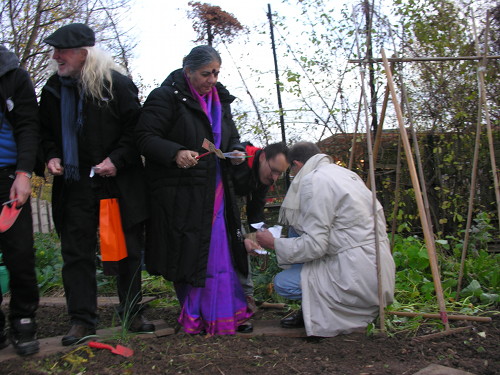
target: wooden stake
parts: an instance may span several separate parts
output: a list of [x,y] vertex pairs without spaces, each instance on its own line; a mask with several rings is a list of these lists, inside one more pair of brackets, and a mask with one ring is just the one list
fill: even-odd
[[355,156],[356,140],[359,123],[360,116],[362,104],[362,100],[363,94],[361,91],[360,98],[358,104],[358,108],[356,121],[355,128],[353,134],[352,140],[352,144],[350,156],[348,164],[348,169],[352,171],[352,168]]
[[419,144],[416,132],[414,125],[412,114],[407,97],[406,88],[401,75],[399,75],[400,79],[401,97],[408,114],[408,118],[410,126],[410,132],[412,137],[413,145],[420,183],[424,205],[425,210],[428,222],[429,227],[433,232],[433,227],[432,222],[426,184],[425,178],[420,151]]
[[376,253],[377,279],[378,289],[379,311],[380,329],[383,334],[385,331],[385,310],[386,302],[383,293],[382,277],[381,272],[382,267],[380,253],[380,242],[378,224],[378,209],[377,204],[374,163],[372,148],[371,132],[368,111],[368,106],[365,89],[365,77],[364,70],[361,66],[361,81],[362,91],[365,113],[366,129],[367,145],[369,168],[369,181],[374,181],[371,185],[372,199],[372,209],[374,220],[375,247]]
[[[383,292],[381,269],[380,243],[377,214],[378,212],[375,181],[375,176],[371,134],[371,130],[368,111],[368,103],[366,98],[365,83],[365,73],[364,66],[360,65],[361,81],[361,96],[363,100],[364,107],[366,128],[367,146],[369,166],[369,178],[372,182],[371,186],[372,198],[372,209],[374,220],[375,248],[376,254],[376,262],[377,278],[379,309],[380,331],[385,334],[385,311],[386,303]],[[360,54],[360,49],[358,41],[358,36],[356,32],[356,42],[358,50]]]
[[445,331],[427,335],[416,337],[412,340],[417,342],[421,342],[433,339],[441,338],[441,337],[450,335],[464,331],[468,330],[472,328],[472,326],[468,326],[466,327],[462,327],[451,329],[449,329]]
[[395,190],[395,194],[393,212],[393,218],[391,228],[391,252],[393,252],[395,240],[396,227],[397,223],[397,216],[399,208],[400,194],[400,187],[401,165],[401,136],[399,136],[398,139],[397,160],[396,165],[396,175]]
[[[478,115],[476,129],[475,145],[473,161],[473,166],[471,180],[467,220],[462,251],[456,295],[456,300],[458,300],[460,293],[462,284],[466,255],[467,255],[470,232],[472,222],[473,208],[475,195],[478,163],[481,136],[483,93],[481,88],[478,105]],[[489,30],[489,13],[487,13],[485,39],[485,50],[484,54],[486,57],[488,44]],[[472,20],[473,33],[475,38],[475,47],[478,54],[479,52],[479,41],[477,35],[474,18],[473,15]],[[487,59],[483,59],[480,63],[478,69],[478,76],[479,84],[481,87],[481,82],[479,77],[481,68],[486,67]],[[497,208],[500,208],[498,201],[497,189],[495,184],[495,192],[497,199]],[[495,170],[492,166],[494,176],[496,175]],[[499,224],[500,222],[500,211],[499,213]]]
[[429,259],[432,274],[442,322],[444,323],[447,331],[450,329],[447,317],[444,298],[439,271],[436,259],[436,254],[434,240],[434,235],[429,227],[423,202],[422,195],[408,137],[404,124],[401,108],[398,101],[390,68],[384,49],[381,50],[386,75],[388,80],[388,84],[390,88],[392,100],[396,111],[399,126],[408,166],[419,212]]
[[[485,33],[486,37],[485,44],[485,50],[481,66],[478,70],[478,74],[480,91],[480,96],[484,109],[490,156],[491,165],[494,183],[495,194],[497,203],[497,215],[499,228],[500,230],[500,193],[498,173],[496,165],[495,151],[488,105],[485,84],[485,71],[487,60],[488,43],[489,27],[489,10],[487,13],[486,28]],[[477,39],[475,22],[472,22],[474,33]]]
[[[420,316],[424,318],[437,319],[441,318],[439,314],[427,313],[406,312],[398,311],[388,311],[387,314],[392,315],[410,317],[416,317]],[[482,317],[463,315],[448,315],[448,320],[462,320],[489,323],[492,321],[492,317]]]

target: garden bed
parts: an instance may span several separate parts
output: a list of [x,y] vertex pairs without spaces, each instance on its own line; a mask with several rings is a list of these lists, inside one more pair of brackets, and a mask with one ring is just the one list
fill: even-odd
[[[196,335],[192,336],[181,333],[163,337],[140,337],[128,336],[120,343],[134,349],[134,356],[127,358],[115,355],[106,350],[89,349],[84,345],[68,351],[43,358],[33,357],[14,359],[3,362],[0,367],[0,374],[228,374],[413,374],[433,363],[478,374],[500,374],[499,350],[500,336],[500,316],[494,316],[492,323],[472,323],[471,329],[449,336],[422,342],[413,341],[414,335],[424,335],[435,331],[434,325],[421,324],[419,330],[410,334],[401,332],[392,337],[370,336],[359,333],[323,339],[315,338],[297,338],[264,336],[249,338],[238,336],[210,337]],[[38,313],[39,337],[64,335],[68,328],[68,319],[64,305],[58,306],[41,306]],[[145,312],[150,320],[165,319],[173,328],[179,311],[177,307],[150,308]],[[113,309],[110,305],[99,308],[101,319],[99,328],[116,325]],[[269,310],[260,310],[254,319],[279,319],[286,312]],[[465,322],[453,322],[455,327],[464,326]]]

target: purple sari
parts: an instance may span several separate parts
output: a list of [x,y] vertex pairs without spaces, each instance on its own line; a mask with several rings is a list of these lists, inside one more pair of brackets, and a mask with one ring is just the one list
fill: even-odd
[[[175,283],[175,289],[182,308],[178,321],[187,333],[194,334],[204,331],[209,335],[220,335],[235,334],[238,326],[250,318],[252,314],[247,308],[244,293],[233,266],[232,262],[224,212],[224,190],[219,159],[216,157],[216,184],[212,230],[207,268],[207,274],[204,288],[196,287],[183,283]],[[192,88],[188,78],[186,78],[192,93],[198,101],[211,121],[215,144],[219,149],[221,141],[221,106],[215,86],[210,93],[202,97]]]

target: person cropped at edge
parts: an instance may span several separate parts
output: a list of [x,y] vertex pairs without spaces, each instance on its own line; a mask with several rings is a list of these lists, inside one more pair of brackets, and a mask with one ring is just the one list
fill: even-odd
[[[271,144],[262,149],[254,146],[248,142],[244,142],[246,157],[246,162],[233,166],[233,180],[236,195],[244,198],[244,203],[247,220],[250,231],[255,231],[251,224],[265,221],[264,213],[264,209],[266,202],[266,197],[270,188],[286,170],[288,168],[287,155],[288,149],[286,145],[282,142]],[[248,262],[249,272],[246,277],[238,273],[239,278],[245,293],[248,307],[255,312],[257,308],[254,298],[254,287],[251,272],[251,263]]]
[[[40,113],[42,128],[42,141],[48,170],[54,177],[52,197],[54,222],[61,241],[63,264],[62,275],[71,327],[67,335],[62,338],[62,345],[71,345],[94,333],[97,321],[96,249],[99,220],[99,200],[106,198],[118,198],[128,257],[119,262],[117,285],[120,304],[117,310],[131,332],[154,331],[154,325],[147,321],[141,311],[141,252],[143,248],[143,226],[147,213],[142,161],[134,140],[134,128],[140,112],[137,88],[131,80],[117,71],[118,67],[108,53],[95,46],[95,32],[86,25],[76,23],[63,26],[43,41],[53,47],[52,59],[57,63],[57,72],[49,78],[42,91],[40,106]],[[93,167],[96,176],[89,177]]]
[[[312,336],[329,337],[349,333],[357,329],[365,328],[378,314],[379,306],[376,258],[375,219],[378,230],[383,300],[388,304],[392,302],[394,291],[395,267],[386,233],[386,224],[382,206],[377,201],[377,214],[374,218],[372,194],[357,174],[335,164],[312,143],[302,142],[291,147],[288,156],[294,178],[280,210],[280,221],[292,226],[299,237],[274,239],[269,231],[257,232],[257,240],[263,248],[275,249],[278,265],[289,268],[276,275],[274,282],[276,292],[289,299],[302,300],[302,310],[296,315],[281,320],[282,326],[288,328],[305,325],[307,334]],[[247,250],[256,245],[246,240]]]
[[[10,276],[9,333],[10,340],[19,355],[30,355],[39,352],[39,343],[36,337],[36,329],[35,315],[39,302],[39,294],[35,269],[35,257],[30,199],[31,189],[31,174],[35,165],[39,139],[38,107],[35,92],[29,74],[19,67],[19,61],[15,54],[0,44],[0,203],[16,199],[11,205],[23,208],[13,225],[0,235],[0,243],[3,259]],[[5,316],[0,309],[0,349],[8,345],[5,333]],[[0,291],[0,304],[3,295],[6,291]]]
[[[198,155],[207,152],[201,147],[205,138],[223,152],[243,151],[231,113],[230,106],[234,98],[223,85],[217,82],[221,64],[221,58],[217,51],[209,46],[197,46],[183,59],[183,68],[173,71],[158,89],[152,90],[145,103],[137,128],[138,141],[141,152],[146,157],[146,170],[149,184],[151,215],[146,232],[146,246],[145,261],[148,272],[162,276],[174,282],[177,295],[182,308],[178,321],[187,333],[228,334],[251,331],[251,324],[244,324],[251,315],[247,308],[244,294],[234,269],[247,274],[247,257],[240,229],[239,214],[229,176],[229,160],[220,159],[213,153],[197,159]],[[230,159],[234,163],[242,163],[243,159]]]

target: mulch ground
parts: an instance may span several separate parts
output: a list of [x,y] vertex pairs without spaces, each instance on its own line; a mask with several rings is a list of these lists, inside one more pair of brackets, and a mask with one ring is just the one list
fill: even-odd
[[[413,374],[433,363],[470,372],[474,374],[500,374],[500,316],[495,316],[492,323],[469,323],[471,328],[455,334],[421,342],[416,341],[402,332],[391,337],[371,336],[360,333],[329,338],[298,338],[267,336],[246,337],[238,336],[225,336],[211,337],[179,333],[162,337],[127,336],[120,343],[134,350],[134,355],[128,358],[113,354],[107,350],[90,349],[86,344],[62,352],[44,357],[15,358],[0,363],[0,374],[21,374],[25,375],[48,374],[247,374]],[[40,338],[64,335],[68,329],[68,319],[64,305],[58,306],[41,306],[37,315]],[[173,328],[180,310],[176,308],[149,308],[145,313],[150,320],[163,319]],[[100,318],[99,328],[118,325],[112,306],[104,306],[99,308]],[[260,310],[254,320],[276,320],[287,313],[282,311]],[[417,335],[430,334],[430,325],[423,324]],[[466,322],[456,322],[454,326],[465,326]],[[110,344],[116,345],[119,341],[111,341]]]

